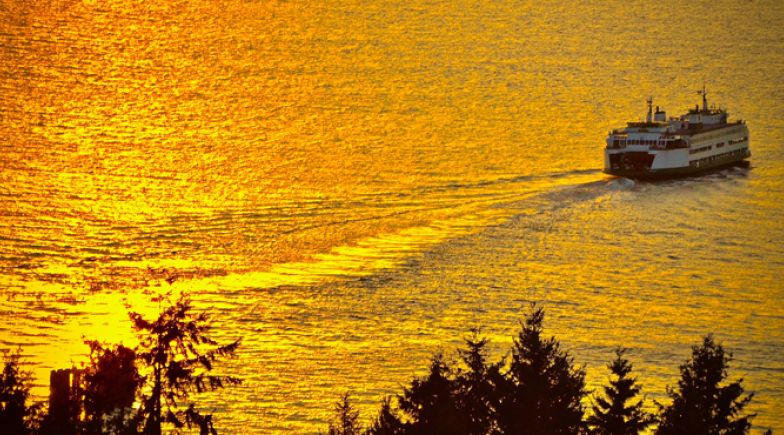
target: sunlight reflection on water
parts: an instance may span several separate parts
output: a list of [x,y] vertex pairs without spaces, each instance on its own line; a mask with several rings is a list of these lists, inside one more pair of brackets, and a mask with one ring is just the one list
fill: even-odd
[[[548,327],[587,368],[590,387],[598,388],[615,345],[630,346],[632,361],[649,397],[659,399],[699,336],[713,331],[737,355],[733,372],[758,394],[753,403],[758,425],[784,431],[784,318],[779,270],[784,270],[784,160],[779,73],[784,67],[784,8],[771,1],[572,5],[564,3],[513,4],[358,2],[324,5],[312,2],[95,2],[13,2],[0,8],[0,108],[0,287],[0,348],[23,347],[36,372],[41,396],[50,369],[86,359],[81,337],[133,343],[125,305],[151,315],[158,309],[150,294],[185,291],[214,318],[219,339],[243,338],[239,356],[224,369],[245,379],[244,385],[206,398],[218,412],[219,427],[263,433],[321,431],[340,392],[354,391],[365,416],[424,368],[433,351],[453,352],[467,328],[480,325],[492,340],[495,357],[507,351],[522,311],[532,299],[545,302]],[[652,95],[673,114],[693,105],[702,82],[733,117],[749,120],[753,155],[751,167],[657,184],[605,178],[598,172],[605,132],[643,115],[645,96]],[[694,39],[693,29],[734,29]]]

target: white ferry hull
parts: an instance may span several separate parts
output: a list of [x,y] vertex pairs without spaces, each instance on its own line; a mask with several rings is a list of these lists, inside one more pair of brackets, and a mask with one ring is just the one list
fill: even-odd
[[[744,148],[705,161],[696,161],[689,164],[688,159],[685,165],[667,166],[662,165],[660,166],[653,165],[649,168],[635,167],[631,166],[619,168],[610,168],[608,156],[605,157],[606,161],[604,173],[611,175],[628,178],[644,180],[674,178],[688,176],[731,166],[747,164],[745,159],[752,156],[748,148]],[[654,156],[653,161],[659,160],[659,156]]]

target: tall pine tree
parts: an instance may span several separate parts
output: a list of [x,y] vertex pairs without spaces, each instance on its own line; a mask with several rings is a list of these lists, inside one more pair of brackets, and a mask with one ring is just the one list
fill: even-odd
[[632,401],[640,392],[640,387],[636,385],[636,379],[628,376],[632,369],[631,363],[624,357],[625,349],[619,348],[615,350],[616,358],[607,366],[614,377],[610,379],[610,385],[604,387],[604,396],[595,398],[592,408],[594,414],[587,419],[587,423],[593,433],[600,435],[625,435],[638,434],[652,424],[652,417],[642,409],[642,400],[627,404],[627,402]]
[[506,377],[507,381],[502,387],[499,409],[499,428],[503,433],[526,434],[576,434],[584,428],[583,421],[584,410],[581,400],[586,394],[584,369],[573,367],[573,359],[561,347],[554,337],[547,339],[542,338],[544,314],[543,308],[532,305],[530,313],[525,319],[518,337],[514,340],[511,363]]
[[488,339],[480,337],[479,329],[472,329],[470,336],[464,339],[466,348],[457,350],[466,369],[459,369],[456,378],[456,393],[457,407],[467,419],[467,426],[464,433],[472,435],[482,435],[491,433],[496,426],[496,411],[498,404],[496,385],[500,380],[499,365],[488,366],[487,361],[486,348]]
[[743,415],[743,410],[752,399],[753,393],[745,396],[741,380],[722,385],[727,378],[731,354],[725,352],[722,346],[714,341],[713,337],[709,335],[704,338],[702,346],[692,346],[692,358],[680,367],[681,375],[677,390],[668,388],[668,394],[673,402],[668,406],[658,405],[660,410],[660,424],[656,434],[668,435],[675,434],[737,435],[748,433],[754,413]]
[[137,313],[131,312],[130,317],[140,340],[137,350],[137,360],[150,369],[140,407],[144,435],[161,435],[163,425],[168,424],[178,429],[184,426],[197,427],[202,434],[216,434],[211,414],[204,414],[197,410],[194,403],[188,403],[192,394],[220,388],[227,384],[237,384],[241,380],[230,376],[219,376],[210,374],[214,364],[219,358],[234,356],[240,340],[221,346],[207,335],[210,329],[209,317],[204,313],[192,314],[190,300],[183,296],[177,301],[164,308],[157,319],[150,322]]

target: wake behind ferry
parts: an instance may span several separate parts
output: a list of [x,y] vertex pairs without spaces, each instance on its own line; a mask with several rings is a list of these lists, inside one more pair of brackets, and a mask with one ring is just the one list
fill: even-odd
[[647,99],[648,109],[646,122],[629,122],[626,127],[611,131],[607,138],[604,163],[604,172],[608,174],[637,179],[651,179],[683,176],[738,163],[750,157],[748,128],[743,120],[728,122],[728,113],[720,108],[708,107],[707,92],[703,86],[702,92],[702,108],[698,105],[679,117],[671,117],[667,119],[665,111],[657,106],[654,113],[652,97]]

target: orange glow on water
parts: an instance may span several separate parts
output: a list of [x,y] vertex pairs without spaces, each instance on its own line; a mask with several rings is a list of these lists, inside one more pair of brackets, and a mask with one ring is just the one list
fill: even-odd
[[[422,369],[432,352],[453,350],[469,327],[482,326],[499,356],[507,350],[524,309],[532,299],[545,302],[549,328],[588,370],[589,387],[596,388],[605,380],[604,366],[616,345],[627,345],[648,397],[659,399],[700,335],[713,332],[736,352],[738,373],[757,395],[758,424],[784,431],[782,288],[777,275],[783,264],[782,165],[779,87],[781,5],[775,2],[618,5],[343,2],[158,2],[92,1],[12,2],[0,8],[0,149],[0,349],[21,346],[34,364],[38,395],[44,395],[49,370],[86,360],[83,338],[134,344],[127,307],[153,318],[159,307],[150,296],[162,291],[188,292],[199,309],[212,313],[218,339],[243,339],[239,357],[224,369],[245,379],[243,386],[204,399],[221,411],[219,426],[262,433],[323,431],[339,392],[353,390],[366,418],[376,411],[381,396],[394,393]],[[644,98],[653,93],[671,111],[692,105],[695,89],[705,80],[736,117],[750,120],[754,168],[693,180],[649,185],[610,179],[599,173],[604,134],[642,114]],[[698,28],[737,29],[695,41],[691,31]]]

